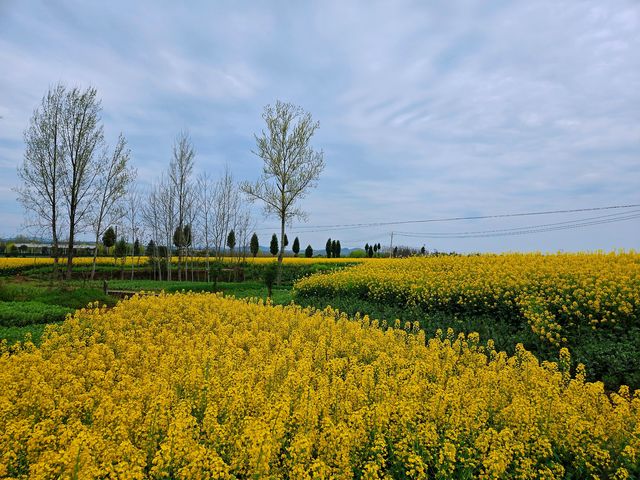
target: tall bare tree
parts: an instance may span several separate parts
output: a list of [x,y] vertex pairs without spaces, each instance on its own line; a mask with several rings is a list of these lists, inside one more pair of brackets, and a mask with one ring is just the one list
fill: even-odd
[[66,92],[62,118],[62,134],[64,149],[64,165],[62,171],[62,192],[67,211],[68,223],[67,279],[71,278],[74,253],[74,244],[76,237],[89,223],[89,216],[96,193],[95,185],[100,171],[100,164],[104,141],[103,128],[100,122],[101,103],[97,96],[97,89],[90,87],[83,91],[76,87]]
[[62,129],[62,121],[65,97],[65,87],[59,84],[50,89],[42,99],[40,106],[33,112],[29,125],[24,133],[25,149],[24,160],[18,169],[18,175],[23,184],[15,189],[19,201],[32,216],[29,226],[51,235],[52,241],[52,255],[54,259],[53,276],[57,278],[59,257],[59,240],[63,224],[61,216],[62,204],[61,181],[63,164],[64,148]]
[[[275,106],[267,105],[262,115],[267,127],[260,135],[256,135],[256,149],[254,153],[263,160],[263,170],[261,178],[254,183],[243,182],[241,188],[251,201],[259,200],[263,202],[265,215],[276,215],[280,221],[280,248],[278,256],[279,267],[281,266],[284,254],[285,225],[295,218],[305,219],[305,213],[297,204],[316,183],[324,167],[323,152],[314,150],[310,144],[311,138],[319,127],[319,122],[313,120],[311,114],[292,104],[277,101]],[[278,271],[278,284],[281,277],[281,267]]]
[[172,268],[171,270],[173,237],[175,231],[177,218],[176,207],[176,195],[172,181],[163,175],[156,187],[157,191],[156,196],[160,217],[160,233],[163,238],[163,242],[166,247],[166,255],[165,259],[166,263],[167,275],[166,279],[171,282],[172,276]]
[[234,226],[235,218],[240,202],[240,195],[229,166],[225,166],[223,173],[216,183],[213,194],[214,198],[214,204],[212,226],[212,235],[217,258],[223,257],[225,248],[227,236],[229,232]]
[[256,224],[249,209],[245,204],[239,209],[237,214],[234,228],[238,242],[238,260],[246,260],[251,236],[256,227]]
[[96,184],[97,193],[92,216],[92,225],[95,236],[95,247],[92,265],[91,279],[94,279],[98,246],[100,238],[115,216],[119,214],[121,209],[121,200],[124,196],[128,187],[133,181],[135,177],[135,171],[129,168],[130,151],[127,146],[126,139],[120,134],[112,155],[108,157],[102,162]]
[[[140,219],[141,215],[140,202],[141,198],[139,192],[135,189],[130,189],[125,198],[125,204],[124,215],[127,221],[127,225],[126,228],[130,236],[132,250],[135,242],[139,237],[141,230]],[[131,267],[131,280],[134,280],[135,263],[132,258]]]
[[162,215],[159,194],[159,189],[158,185],[154,185],[147,195],[146,200],[142,206],[141,211],[141,215],[143,223],[147,228],[153,242],[153,249],[151,253],[154,272],[154,279],[162,280],[162,270],[160,265],[159,250],[162,240],[161,227],[161,221]]
[[189,204],[186,216],[186,220],[188,229],[188,238],[185,239],[186,247],[185,274],[185,279],[188,279],[188,271],[191,275],[191,281],[196,281],[194,276],[195,272],[193,257],[194,248],[198,239],[199,227],[198,229],[197,198],[194,191],[194,193]]
[[210,253],[212,237],[212,215],[214,208],[215,196],[214,198],[215,185],[212,178],[208,173],[205,172],[198,176],[197,183],[198,200],[196,209],[199,215],[198,221],[204,242],[205,254],[205,259],[206,281],[210,283]]
[[193,201],[191,177],[193,171],[195,152],[191,139],[187,132],[181,132],[175,140],[173,148],[173,157],[170,163],[169,170],[169,176],[176,198],[176,207],[178,235],[179,245],[177,245],[179,258],[178,265],[178,280],[181,280],[181,272],[184,250],[182,238],[189,210]]

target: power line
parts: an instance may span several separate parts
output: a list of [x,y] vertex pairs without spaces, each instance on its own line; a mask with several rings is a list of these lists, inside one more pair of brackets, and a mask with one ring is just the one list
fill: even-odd
[[640,210],[632,210],[623,212],[603,215],[573,220],[543,224],[499,229],[474,231],[452,232],[395,232],[396,234],[404,236],[413,236],[417,237],[424,236],[434,237],[439,236],[448,237],[452,235],[472,235],[492,233],[499,233],[523,230],[527,230],[564,225],[570,226],[572,224],[607,218],[622,216],[640,212]]
[[[364,228],[399,225],[457,221],[520,217],[559,214],[573,213],[619,209],[624,209],[640,207],[640,204],[626,204],[601,207],[593,207],[574,209],[550,210],[544,211],[513,213],[472,216],[465,216],[427,219],[419,220],[411,220],[384,222],[356,223],[350,224],[341,224],[306,226],[302,226],[292,230],[291,233],[311,233]],[[257,229],[258,231],[273,230],[273,227],[266,227]]]
[[417,234],[397,234],[405,237],[420,238],[437,238],[441,239],[450,238],[479,238],[488,237],[509,236],[556,231],[561,230],[568,230],[580,228],[587,226],[598,225],[640,218],[640,213],[623,217],[614,218],[563,225],[553,227],[539,228],[532,228],[524,230],[516,230],[493,233],[475,234],[451,234],[447,236],[443,235]]

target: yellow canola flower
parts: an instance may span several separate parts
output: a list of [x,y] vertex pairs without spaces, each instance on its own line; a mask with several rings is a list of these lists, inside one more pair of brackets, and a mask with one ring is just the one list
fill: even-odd
[[352,295],[394,305],[420,306],[427,311],[439,311],[455,314],[486,314],[498,319],[524,319],[536,335],[553,346],[560,347],[566,343],[565,330],[574,331],[577,327],[591,326],[595,329],[625,328],[638,325],[640,313],[640,254],[634,252],[608,253],[599,252],[566,254],[512,254],[467,256],[419,257],[365,263],[351,268],[321,275],[314,275],[298,281],[295,285],[296,296],[321,296]]
[[[520,345],[513,357],[479,345],[477,335],[455,337],[452,330],[428,341],[422,332],[412,333],[402,328],[380,329],[366,317],[355,321],[329,308],[321,312],[224,298],[210,294],[187,293],[154,297],[135,296],[111,309],[92,304],[61,323],[47,328],[41,348],[26,344],[0,353],[0,477],[25,479],[72,478],[173,479],[224,478],[396,478],[637,478],[640,473],[640,398],[623,387],[618,394],[607,395],[600,383],[585,383],[582,370],[572,379],[562,364],[540,363]],[[568,352],[563,351],[563,362],[569,362]]]

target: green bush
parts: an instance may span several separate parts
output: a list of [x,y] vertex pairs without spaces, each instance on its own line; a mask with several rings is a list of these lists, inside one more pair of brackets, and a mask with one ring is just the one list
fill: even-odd
[[9,327],[21,327],[29,325],[57,322],[64,320],[66,315],[74,311],[74,309],[56,305],[51,305],[40,302],[32,301],[27,302],[0,302],[0,326]]

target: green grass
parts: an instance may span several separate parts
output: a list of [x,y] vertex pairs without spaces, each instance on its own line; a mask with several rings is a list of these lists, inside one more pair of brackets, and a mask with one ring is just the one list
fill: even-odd
[[60,284],[52,284],[48,282],[36,281],[28,281],[14,282],[5,280],[0,282],[0,301],[9,302],[39,302],[50,305],[57,305],[74,309],[84,308],[90,302],[97,301],[111,306],[116,303],[114,299],[105,295],[100,288],[94,287],[82,287],[79,283],[69,284],[64,283]]

